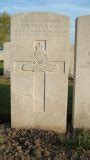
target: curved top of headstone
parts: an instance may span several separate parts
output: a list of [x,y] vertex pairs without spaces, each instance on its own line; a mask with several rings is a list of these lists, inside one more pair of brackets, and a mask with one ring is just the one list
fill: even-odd
[[23,41],[23,43],[30,43],[30,39],[39,39],[37,38],[45,39],[46,36],[46,39],[50,39],[50,37],[59,38],[60,38],[62,34],[62,36],[65,40],[66,36],[68,40],[69,30],[69,17],[64,15],[54,14],[56,13],[40,12],[28,12],[24,13],[21,13],[13,15],[11,19],[11,36],[12,42],[15,42],[15,44],[22,43],[21,41]]
[[[83,28],[84,27],[84,30],[85,30],[85,27],[87,31],[90,29],[90,15],[79,16],[79,17],[77,17],[77,19],[76,19],[76,23],[79,23],[80,25],[77,27],[80,28],[80,33],[82,31],[83,34],[85,33],[81,30],[81,28]],[[88,27],[88,30],[87,30],[87,27]],[[86,26],[88,26],[86,27]]]
[[17,13],[13,15],[12,16],[12,17],[17,16],[22,16],[35,15],[48,15],[59,16],[69,18],[69,16],[55,13],[47,12],[20,12],[22,13]]
[[80,20],[85,19],[90,19],[90,15],[81,15],[83,16],[79,16],[75,19],[77,20],[78,19],[82,19]]

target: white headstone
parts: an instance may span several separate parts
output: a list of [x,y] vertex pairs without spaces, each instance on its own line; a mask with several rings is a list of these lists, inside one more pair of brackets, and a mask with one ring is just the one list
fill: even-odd
[[68,65],[69,41],[69,18],[66,16],[62,16],[54,14],[44,13],[28,13],[24,14],[19,14],[12,16],[11,21],[11,50],[12,56],[11,60],[12,64],[11,77],[11,119],[12,127],[20,127],[18,128],[25,127],[29,128],[31,127],[35,128],[49,129],[61,132],[65,132],[66,128],[67,103],[68,78]]
[[9,53],[11,53],[10,48],[10,42],[6,42],[5,44],[4,42],[4,52],[3,50],[4,54],[4,72],[5,76],[9,77],[10,75],[10,67],[11,63],[10,62],[11,58],[11,54]]
[[75,53],[75,74],[74,91],[74,101],[73,118],[73,124],[74,128],[80,128],[78,127],[85,128],[90,128],[90,16],[81,16],[83,17],[79,17],[76,21],[76,36]]
[[10,42],[7,42],[3,44],[3,50],[0,51],[0,60],[2,60],[4,64],[4,75],[7,77],[11,76],[10,75],[10,61],[11,57],[10,52],[11,54],[10,49]]

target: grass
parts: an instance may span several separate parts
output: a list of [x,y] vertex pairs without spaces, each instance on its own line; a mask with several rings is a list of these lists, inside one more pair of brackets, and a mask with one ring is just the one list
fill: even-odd
[[6,78],[5,80],[1,78],[0,79],[0,122],[4,122],[5,121],[6,122],[10,120],[10,83]]
[[4,139],[0,134],[0,145],[4,143]]
[[[10,82],[6,79],[2,79],[4,78],[0,77],[0,121],[1,123],[5,121],[5,122],[10,121]],[[3,74],[3,61],[0,61],[0,76],[4,75]]]
[[71,122],[72,118],[72,113],[73,99],[73,82],[71,81],[69,81],[68,90],[68,101],[67,114],[67,121],[71,123],[73,122]]
[[0,75],[3,75],[3,61],[0,61]]

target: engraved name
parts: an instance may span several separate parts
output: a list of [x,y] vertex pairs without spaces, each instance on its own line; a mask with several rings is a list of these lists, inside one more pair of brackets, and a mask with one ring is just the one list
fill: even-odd
[[57,37],[58,36],[67,34],[67,27],[65,24],[63,28],[62,25],[60,23],[60,19],[47,19],[49,18],[43,19],[31,19],[27,17],[25,18],[27,19],[20,19],[20,20],[17,24],[15,29],[14,27],[14,32],[15,30],[16,34],[20,35],[18,34],[24,34],[25,31],[25,35],[28,36],[29,36],[29,35],[33,37],[36,36],[44,35],[45,36],[53,36]]

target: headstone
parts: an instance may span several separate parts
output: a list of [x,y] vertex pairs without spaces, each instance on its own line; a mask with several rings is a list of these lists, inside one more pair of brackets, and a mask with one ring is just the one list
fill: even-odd
[[10,51],[10,42],[8,42],[4,43],[3,47],[4,45],[3,50],[0,50],[0,60],[4,62],[4,75],[7,77],[11,76],[10,75],[10,56],[11,58]]
[[49,129],[61,132],[65,132],[66,128],[67,103],[68,78],[68,64],[69,42],[69,18],[66,16],[62,16],[54,14],[44,13],[27,13],[25,14],[19,14],[12,16],[11,25],[12,23],[11,30],[11,52],[12,54],[11,63],[12,61],[11,68],[11,121],[12,127],[20,128],[25,127],[30,128],[30,127],[34,128]]
[[3,50],[0,50],[0,61],[3,61],[4,59]]
[[11,57],[10,52],[10,42],[6,42],[5,44],[4,42],[4,75],[7,77],[11,76],[10,75],[10,66],[11,62],[10,64]]
[[75,55],[75,74],[74,91],[74,100],[73,117],[73,124],[74,128],[80,128],[78,127],[85,128],[90,128],[90,16],[81,16],[83,17],[79,17],[76,21],[76,34]]

